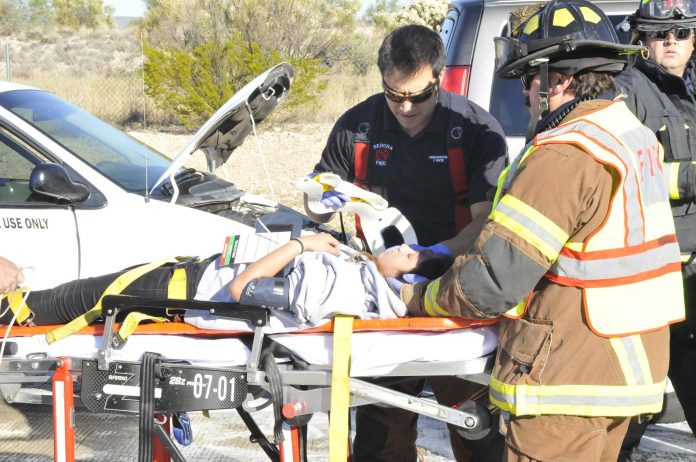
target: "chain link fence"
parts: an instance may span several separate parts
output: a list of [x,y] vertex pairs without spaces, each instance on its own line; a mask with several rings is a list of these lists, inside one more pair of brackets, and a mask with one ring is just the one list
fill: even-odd
[[[111,124],[121,127],[153,128],[180,126],[173,112],[160,109],[146,93],[143,78],[144,57],[140,37],[132,27],[102,31],[87,31],[21,32],[16,36],[0,39],[0,79],[31,86],[49,91],[92,113]],[[355,44],[346,44],[345,50],[339,50],[339,58],[327,62],[326,87],[310,103],[279,114],[276,119],[280,121],[307,122],[333,122],[346,110],[371,94],[380,90],[380,80],[376,65],[376,47],[372,38],[365,34],[365,43],[356,50]]]

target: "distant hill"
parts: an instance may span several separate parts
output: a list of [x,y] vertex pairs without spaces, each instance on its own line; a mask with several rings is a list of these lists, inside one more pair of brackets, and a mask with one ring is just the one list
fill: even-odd
[[121,29],[125,28],[129,26],[131,22],[141,19],[143,19],[141,17],[119,16],[114,16],[112,18],[114,22],[119,29]]

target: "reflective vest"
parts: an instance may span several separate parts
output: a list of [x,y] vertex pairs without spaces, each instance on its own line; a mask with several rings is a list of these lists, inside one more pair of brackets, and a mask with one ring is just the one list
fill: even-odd
[[[545,277],[556,284],[581,288],[583,292],[583,303],[589,328],[596,334],[605,337],[623,336],[655,330],[684,319],[684,303],[679,250],[670,209],[666,179],[662,164],[662,149],[650,132],[631,114],[623,103],[616,102],[538,135],[526,151],[501,176],[494,209],[491,215],[492,220],[514,222],[527,240],[531,242],[553,263]],[[520,164],[546,144],[573,144],[613,172],[614,184],[609,211],[604,223],[582,242],[575,242],[558,226],[511,195],[502,195],[514,177]],[[507,317],[520,318],[526,312],[528,298],[506,313]]]

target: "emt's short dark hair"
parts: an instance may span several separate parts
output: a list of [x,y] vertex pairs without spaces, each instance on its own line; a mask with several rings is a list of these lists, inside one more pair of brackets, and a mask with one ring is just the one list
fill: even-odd
[[411,75],[415,73],[425,65],[431,66],[433,71],[433,77],[437,77],[443,68],[445,61],[445,49],[442,40],[438,34],[427,27],[420,25],[406,25],[391,32],[384,40],[379,50],[378,59],[378,65],[381,75],[385,76],[395,70],[407,75]]
[[616,90],[616,88],[613,74],[606,72],[582,72],[574,75],[568,90],[572,91],[576,97],[587,97],[596,98],[608,92]]

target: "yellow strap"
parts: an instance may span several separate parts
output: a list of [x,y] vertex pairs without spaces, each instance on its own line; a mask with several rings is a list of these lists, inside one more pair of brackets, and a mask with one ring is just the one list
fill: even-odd
[[184,267],[180,267],[175,269],[171,278],[168,284],[168,299],[186,300],[187,290],[186,272]]
[[[30,308],[23,302],[25,293],[29,288],[22,288],[16,290],[9,294],[7,296],[9,306],[13,313],[16,314],[16,319],[19,324],[23,324],[27,320],[32,318],[33,314]],[[0,300],[6,296],[4,295],[0,296]]]
[[329,462],[345,462],[347,458],[348,437],[350,386],[350,378],[349,378],[353,321],[353,317],[345,315],[336,315],[334,319],[333,342],[333,357],[329,430]]
[[129,285],[134,281],[143,275],[161,266],[170,261],[170,259],[166,259],[139,266],[128,271],[116,278],[105,290],[93,308],[81,316],[62,326],[46,334],[46,339],[49,345],[76,332],[98,319],[101,314],[101,306],[103,298],[108,295],[120,294]]
[[166,317],[159,317],[137,312],[131,312],[125,318],[118,332],[118,336],[121,341],[125,341],[135,330],[140,323],[147,320],[150,321],[164,323],[169,321]]

